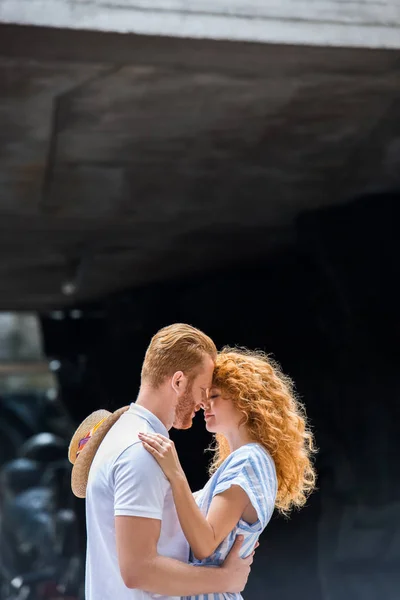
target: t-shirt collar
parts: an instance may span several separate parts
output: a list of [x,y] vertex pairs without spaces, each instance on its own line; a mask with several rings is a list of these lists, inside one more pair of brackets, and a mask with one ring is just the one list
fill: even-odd
[[165,436],[165,437],[169,437],[169,432],[161,421],[150,411],[144,407],[133,402],[132,401],[128,412],[131,412],[137,415],[147,421],[155,431],[155,432]]

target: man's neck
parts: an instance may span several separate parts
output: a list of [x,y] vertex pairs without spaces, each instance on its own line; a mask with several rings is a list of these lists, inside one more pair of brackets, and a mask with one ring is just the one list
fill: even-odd
[[145,408],[155,415],[164,425],[168,431],[173,426],[169,421],[170,417],[169,416],[170,410],[164,394],[161,388],[154,389],[154,388],[142,384],[136,400],[136,404]]

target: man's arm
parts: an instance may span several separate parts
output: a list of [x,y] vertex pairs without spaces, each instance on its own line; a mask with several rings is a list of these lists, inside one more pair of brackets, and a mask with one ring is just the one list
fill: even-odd
[[174,559],[161,556],[157,553],[157,545],[161,528],[161,521],[157,519],[125,516],[115,516],[117,551],[121,575],[126,586],[168,596],[188,596],[212,593],[237,593],[242,591],[246,584],[254,554],[244,559],[239,559],[239,552],[242,540],[237,540],[229,556],[222,567],[218,568],[197,567],[182,563]]

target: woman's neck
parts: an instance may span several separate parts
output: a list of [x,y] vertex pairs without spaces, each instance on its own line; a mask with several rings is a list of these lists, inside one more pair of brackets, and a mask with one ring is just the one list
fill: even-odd
[[254,442],[250,435],[243,425],[237,429],[224,433],[224,435],[228,442],[231,452],[233,452],[242,446],[250,443]]

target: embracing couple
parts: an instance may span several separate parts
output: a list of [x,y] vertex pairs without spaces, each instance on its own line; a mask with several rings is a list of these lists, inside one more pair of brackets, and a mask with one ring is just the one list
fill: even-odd
[[[264,353],[226,347],[219,353],[212,340],[202,332],[186,324],[174,324],[159,331],[152,339],[143,362],[140,390],[136,402],[113,413],[97,410],[81,424],[71,440],[69,457],[74,466],[72,472],[72,489],[77,497],[86,497],[87,541],[86,600],[146,600],[153,598],[213,600],[240,599],[248,578],[258,538],[268,523],[275,508],[286,515],[293,507],[302,507],[315,484],[315,475],[311,460],[313,437],[307,426],[303,408],[296,398],[291,381]],[[208,482],[202,490],[192,494],[169,433],[170,428],[190,429],[195,412],[203,409],[207,430],[215,435],[214,453]]]

